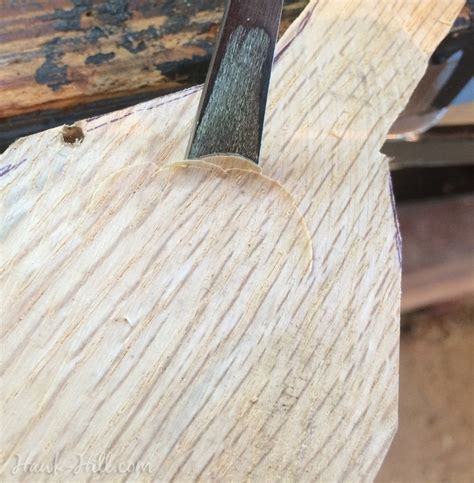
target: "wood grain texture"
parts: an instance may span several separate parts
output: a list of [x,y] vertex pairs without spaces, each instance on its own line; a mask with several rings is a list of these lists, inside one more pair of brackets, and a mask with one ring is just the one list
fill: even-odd
[[[2,156],[3,243],[2,284],[2,467],[4,480],[37,481],[38,477],[15,467],[16,460],[47,463],[57,457],[66,473],[41,476],[46,480],[84,481],[93,476],[102,480],[177,481],[369,481],[376,475],[397,427],[400,272],[399,236],[394,218],[387,161],[378,151],[390,127],[423,73],[430,54],[449,28],[463,2],[441,0],[380,2],[375,0],[313,1],[280,41],[271,85],[260,170],[245,163],[222,165],[222,161],[182,162],[201,92],[198,87],[80,123],[85,136],[80,144],[65,144],[58,128],[19,141]],[[96,474],[90,466],[72,474],[78,459],[97,461],[101,454],[111,455],[114,470],[120,464],[145,465],[141,474]]]

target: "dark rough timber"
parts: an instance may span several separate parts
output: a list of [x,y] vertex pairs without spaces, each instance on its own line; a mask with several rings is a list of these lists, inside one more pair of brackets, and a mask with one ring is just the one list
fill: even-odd
[[[48,0],[40,1],[18,0],[6,0],[0,3],[0,144],[4,147],[16,138],[47,128],[128,106],[135,103],[203,82],[206,74],[224,12],[225,0]],[[285,30],[307,4],[309,0],[286,0],[281,31]]]
[[129,11],[129,0],[110,0],[99,2],[92,0],[71,0],[73,5],[72,9],[55,8],[53,13],[39,18],[53,21],[56,30],[65,32],[81,30],[81,19],[82,15],[89,16],[96,15],[99,20],[104,23],[110,25],[120,25],[130,18],[131,14]]
[[99,65],[112,59],[116,56],[114,52],[109,52],[111,53],[100,53],[87,57],[85,61],[85,64],[92,64]]
[[67,76],[67,66],[62,61],[64,53],[61,47],[61,39],[57,37],[44,45],[45,62],[39,67],[35,73],[35,81],[39,84],[47,85],[52,91],[58,91],[61,87],[70,83]]

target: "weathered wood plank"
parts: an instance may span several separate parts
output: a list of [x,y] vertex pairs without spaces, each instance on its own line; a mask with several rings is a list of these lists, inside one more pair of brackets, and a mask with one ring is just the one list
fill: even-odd
[[[26,481],[38,478],[21,471],[12,474],[16,455],[47,463],[57,454],[63,465],[77,465],[77,455],[96,461],[100,453],[111,454],[114,463],[148,464],[139,479],[167,481],[215,480],[250,481],[372,481],[397,427],[400,256],[386,159],[378,152],[392,123],[421,77],[432,50],[448,30],[463,1],[441,0],[381,2],[377,0],[314,0],[280,41],[271,87],[260,169],[245,164],[228,170],[215,163],[182,162],[201,91],[199,87],[80,123],[84,138],[80,144],[65,143],[58,128],[19,141],[2,156],[1,183],[4,204],[2,289],[2,466],[4,479]],[[94,472],[89,468],[64,477],[84,482]]]
[[[1,119],[40,110],[61,109],[87,104],[100,99],[123,97],[146,92],[160,93],[196,84],[204,78],[223,14],[224,0],[203,0],[198,2],[122,0],[104,1],[78,0],[52,0],[37,2],[7,0],[2,3],[0,21],[0,86],[2,90],[0,101]],[[282,30],[286,29],[308,1],[291,0],[286,2]]]

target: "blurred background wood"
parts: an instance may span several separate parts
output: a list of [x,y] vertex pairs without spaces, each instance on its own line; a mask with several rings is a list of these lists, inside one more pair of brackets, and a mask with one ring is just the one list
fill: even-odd
[[451,107],[446,113],[439,123],[441,125],[463,125],[474,124],[474,102],[468,102]]
[[401,329],[399,430],[377,479],[377,483],[471,483],[474,479],[473,457],[474,453],[474,381],[472,376],[474,369],[474,296],[447,304],[436,305],[432,308],[405,315],[402,319]]
[[397,208],[404,249],[403,257],[402,300],[402,310],[406,312],[415,309],[455,299],[461,296],[474,295],[474,226],[472,222],[474,211],[474,195],[468,194],[441,200],[432,200],[398,204]]

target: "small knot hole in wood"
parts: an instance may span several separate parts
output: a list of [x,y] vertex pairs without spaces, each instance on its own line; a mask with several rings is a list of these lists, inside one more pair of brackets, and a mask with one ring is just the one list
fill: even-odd
[[83,131],[80,126],[64,126],[62,132],[62,138],[65,143],[70,144],[81,144],[85,136]]

